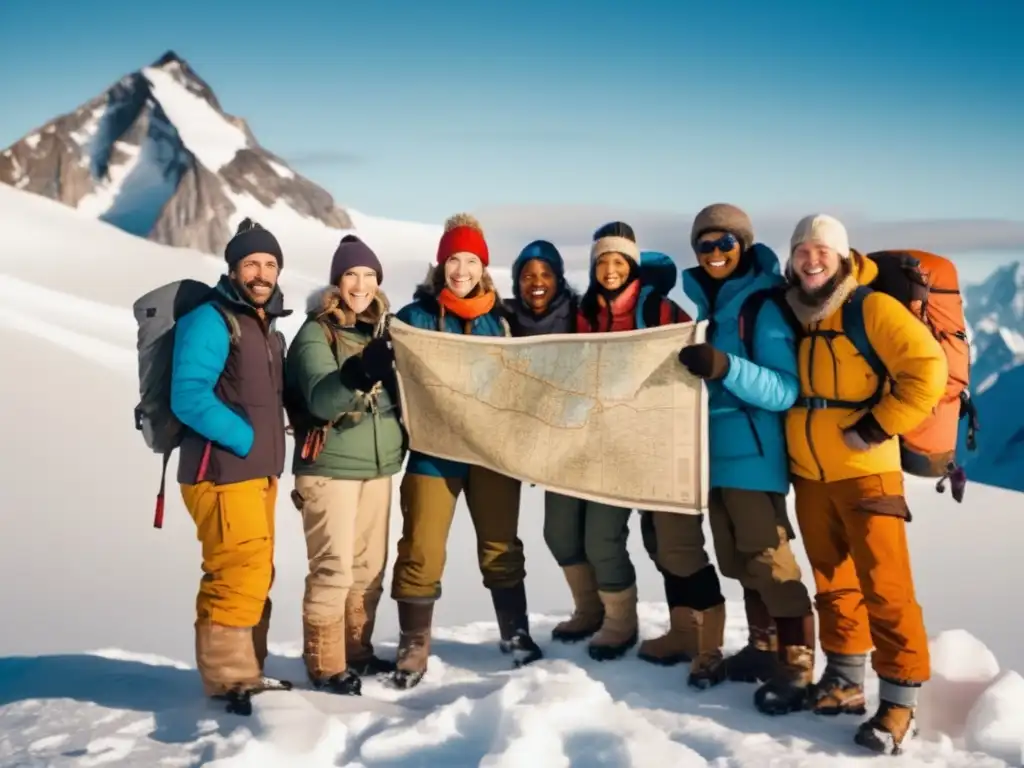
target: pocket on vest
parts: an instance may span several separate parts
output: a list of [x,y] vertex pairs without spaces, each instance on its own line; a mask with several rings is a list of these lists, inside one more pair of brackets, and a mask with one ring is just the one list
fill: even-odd
[[709,427],[709,453],[711,459],[718,460],[749,458],[764,455],[759,436],[755,428],[752,415],[742,409],[711,415]]

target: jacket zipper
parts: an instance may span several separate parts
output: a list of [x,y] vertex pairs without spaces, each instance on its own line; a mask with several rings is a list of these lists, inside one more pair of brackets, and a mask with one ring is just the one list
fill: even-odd
[[[822,483],[826,481],[824,470],[815,448],[812,436],[812,417],[815,410],[812,406],[807,408],[807,416],[805,420],[805,431],[810,453],[818,471],[819,479]],[[814,355],[817,336],[811,334],[810,339],[810,346],[808,358],[808,388],[810,393],[810,397],[814,398],[815,389],[813,380],[814,360]],[[820,330],[820,320],[813,328],[814,332]]]

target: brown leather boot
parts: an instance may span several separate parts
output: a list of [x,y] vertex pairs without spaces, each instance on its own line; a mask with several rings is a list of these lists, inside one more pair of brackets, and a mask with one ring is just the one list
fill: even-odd
[[604,617],[601,627],[592,638],[588,648],[589,656],[597,661],[612,660],[621,657],[627,650],[635,645],[638,638],[637,589],[635,584],[619,592],[598,591],[604,610]]
[[398,611],[400,633],[396,669],[392,674],[392,679],[396,687],[406,689],[411,688],[418,684],[427,670],[429,655],[434,601],[414,601],[398,600]]
[[303,656],[310,682],[318,689],[343,695],[361,695],[361,681],[347,666],[345,653],[344,620],[340,618],[330,618],[303,616]]
[[672,607],[669,612],[669,626],[666,633],[658,637],[645,640],[640,644],[637,655],[641,660],[658,665],[669,666],[691,661],[698,654],[695,626],[691,617],[692,609],[681,607]]
[[374,652],[372,638],[378,606],[382,596],[382,590],[350,590],[346,602],[345,632],[346,652],[349,669],[362,676],[369,676],[393,672],[395,668],[394,662],[379,658]]
[[704,689],[718,685],[726,679],[726,668],[722,650],[726,620],[725,602],[702,611],[689,609],[687,632],[692,636],[695,652],[687,680],[688,686]]
[[195,621],[195,651],[198,670],[202,680],[205,694],[211,697],[222,697],[232,691],[257,689],[261,687],[262,676],[255,652],[253,641],[253,629],[249,627],[234,627],[217,624],[207,619]]
[[252,631],[254,650],[261,673],[264,671],[266,659],[268,655],[268,634],[272,611],[272,600],[268,597],[265,603],[259,623],[254,627]]
[[879,754],[894,755],[900,754],[907,739],[917,735],[917,729],[914,708],[896,704],[882,700],[875,714],[859,726],[854,738],[855,743]]
[[558,624],[552,629],[552,640],[570,643],[577,642],[590,637],[600,629],[604,616],[604,607],[598,593],[597,582],[591,565],[585,563],[562,567],[574,601],[574,611],[569,619]]
[[727,679],[734,682],[758,683],[770,680],[775,673],[777,664],[778,640],[776,625],[758,592],[748,588],[744,588],[744,604],[748,627],[748,644],[735,654],[725,659]]
[[776,618],[776,624],[778,629],[779,647],[778,653],[779,663],[774,677],[758,688],[754,697],[755,708],[766,714],[779,715],[805,710],[810,706],[814,689],[813,685],[815,634],[815,616],[811,614],[800,618]]

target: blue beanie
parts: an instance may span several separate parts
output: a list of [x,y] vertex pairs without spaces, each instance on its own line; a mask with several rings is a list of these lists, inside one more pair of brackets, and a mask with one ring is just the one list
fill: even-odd
[[520,274],[522,270],[528,262],[535,259],[543,261],[549,265],[555,274],[559,290],[563,290],[566,286],[564,261],[559,251],[551,242],[544,240],[536,240],[525,246],[513,263],[511,272],[513,291],[518,296],[518,286]]

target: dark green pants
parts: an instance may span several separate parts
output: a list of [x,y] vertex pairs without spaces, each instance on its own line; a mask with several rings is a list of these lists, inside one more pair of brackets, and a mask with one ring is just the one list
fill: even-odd
[[636,582],[635,570],[628,553],[629,518],[632,510],[569,497],[549,491],[545,493],[544,538],[558,565],[564,567],[588,562],[594,569],[598,587],[601,591],[618,592],[630,587]]

